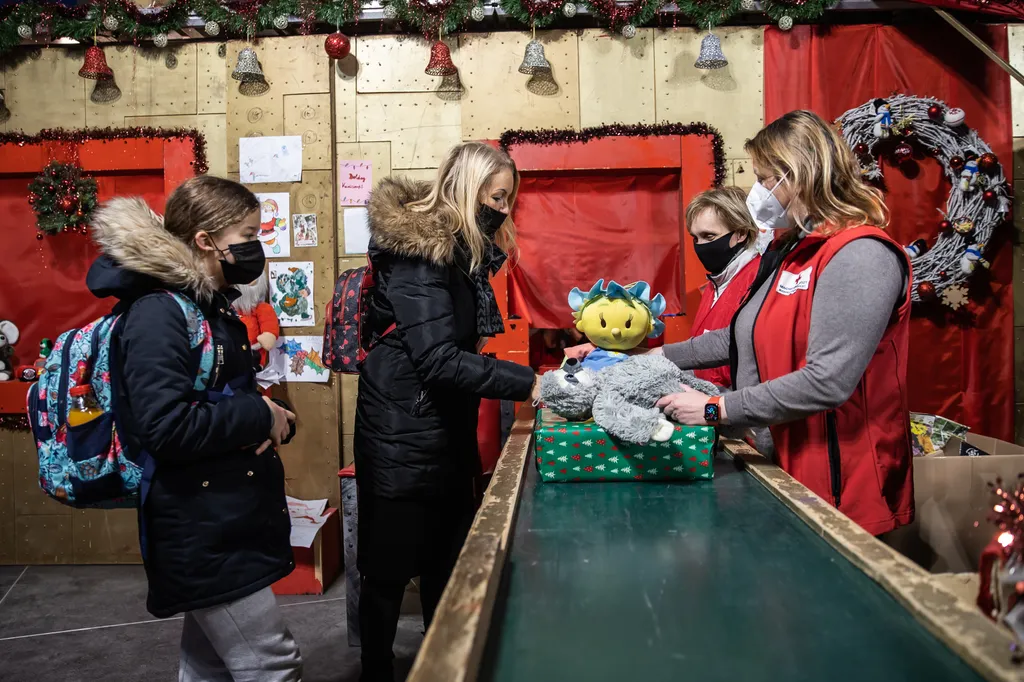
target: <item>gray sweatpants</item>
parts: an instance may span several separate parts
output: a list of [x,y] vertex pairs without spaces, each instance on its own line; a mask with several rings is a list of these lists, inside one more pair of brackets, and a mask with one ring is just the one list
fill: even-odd
[[282,618],[272,588],[268,587],[240,600],[217,606],[185,613],[181,644],[179,682],[300,682],[302,674],[302,662],[298,647]]

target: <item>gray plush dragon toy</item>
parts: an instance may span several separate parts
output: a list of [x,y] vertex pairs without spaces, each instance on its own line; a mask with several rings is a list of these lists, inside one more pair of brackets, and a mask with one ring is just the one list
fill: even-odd
[[597,348],[581,362],[569,358],[560,369],[544,374],[541,379],[541,401],[557,414],[572,421],[592,419],[611,436],[630,443],[644,444],[651,440],[662,442],[671,438],[675,427],[655,405],[661,397],[678,392],[683,384],[708,395],[719,395],[718,387],[682,371],[662,355],[651,354],[629,355],[624,352],[634,348],[646,337],[658,337],[664,325],[657,318],[664,312],[665,302],[661,295],[651,298],[649,284],[639,282],[626,287],[610,282],[606,288],[600,279],[587,294],[575,289],[568,295],[577,327]]

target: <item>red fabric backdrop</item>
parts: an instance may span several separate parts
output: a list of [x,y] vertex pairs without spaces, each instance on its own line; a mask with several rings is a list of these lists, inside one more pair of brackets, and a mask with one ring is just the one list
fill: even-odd
[[[85,274],[98,253],[95,244],[87,237],[75,234],[62,234],[40,240],[36,238],[35,216],[27,201],[27,188],[31,176],[0,178],[0,208],[5,236],[0,261],[0,319],[9,319],[19,327],[21,337],[15,347],[17,363],[30,364],[37,358],[39,341],[45,336],[54,340],[62,332],[93,320],[109,312],[115,301],[96,299],[85,286]],[[97,177],[101,201],[116,195],[141,195],[161,213],[164,201],[164,179],[161,173]]]
[[511,312],[527,320],[532,328],[564,329],[574,325],[565,299],[573,287],[589,290],[598,277],[613,278],[621,284],[646,279],[654,291],[666,297],[668,314],[682,313],[679,234],[680,178],[678,172],[639,174],[634,171],[586,172],[540,176],[524,175],[514,217],[518,231],[519,265],[511,270],[513,282]]
[[[787,33],[767,28],[765,38],[765,121],[770,121],[793,109],[811,109],[831,121],[848,109],[893,92],[937,97],[966,111],[968,125],[977,129],[1008,169],[1012,161],[1011,111],[1008,76],[949,26],[937,23],[922,26],[882,26],[798,27]],[[973,326],[959,326],[918,317],[912,321],[910,372],[911,410],[940,414],[969,425],[975,431],[1005,440],[1013,440],[1014,422],[1012,254],[1008,229],[990,246],[991,282],[977,282],[973,289],[980,301],[972,304]],[[940,216],[935,208],[944,207],[949,189],[936,164],[924,163],[913,179],[891,167],[884,168],[888,204],[892,212],[891,233],[905,245],[919,237],[934,241]],[[1007,39],[1005,26],[974,27],[995,51],[1006,59]]]

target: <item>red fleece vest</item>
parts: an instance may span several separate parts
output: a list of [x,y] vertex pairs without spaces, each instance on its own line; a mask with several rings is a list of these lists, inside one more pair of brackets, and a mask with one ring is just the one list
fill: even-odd
[[[729,282],[717,302],[714,302],[715,287],[710,281],[702,290],[702,296],[692,324],[692,336],[699,336],[706,332],[730,326],[731,321],[747,295],[749,289],[757,274],[761,256],[757,256],[737,272]],[[720,367],[694,371],[695,376],[720,386],[732,387],[730,368],[727,364]]]
[[[770,427],[779,462],[783,469],[875,536],[913,521],[914,503],[907,388],[907,369],[909,338],[910,286],[895,313],[852,396],[838,408],[794,422]],[[815,284],[827,264],[842,247],[858,238],[874,238],[889,244],[902,256],[910,273],[909,261],[901,247],[880,229],[868,226],[845,229],[831,236],[808,235],[783,259],[754,325],[754,351],[762,383],[796,371],[805,365]]]

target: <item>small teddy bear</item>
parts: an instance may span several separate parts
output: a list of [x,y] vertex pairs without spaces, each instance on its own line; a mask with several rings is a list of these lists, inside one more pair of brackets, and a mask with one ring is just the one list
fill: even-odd
[[14,353],[13,345],[18,342],[20,335],[18,328],[13,322],[6,320],[0,320],[0,381],[9,381],[14,378],[13,369],[10,363],[10,359]]
[[720,394],[715,386],[685,373],[662,355],[629,355],[646,337],[655,338],[662,333],[665,324],[657,318],[666,310],[662,295],[651,296],[650,286],[642,281],[624,287],[612,281],[606,287],[600,279],[587,293],[574,288],[568,297],[577,327],[597,348],[581,362],[569,358],[559,370],[547,373],[541,377],[541,400],[563,418],[577,421],[591,418],[612,436],[631,443],[644,444],[651,440],[663,442],[671,437],[675,427],[655,406],[660,397],[679,392],[682,383],[710,396]]

